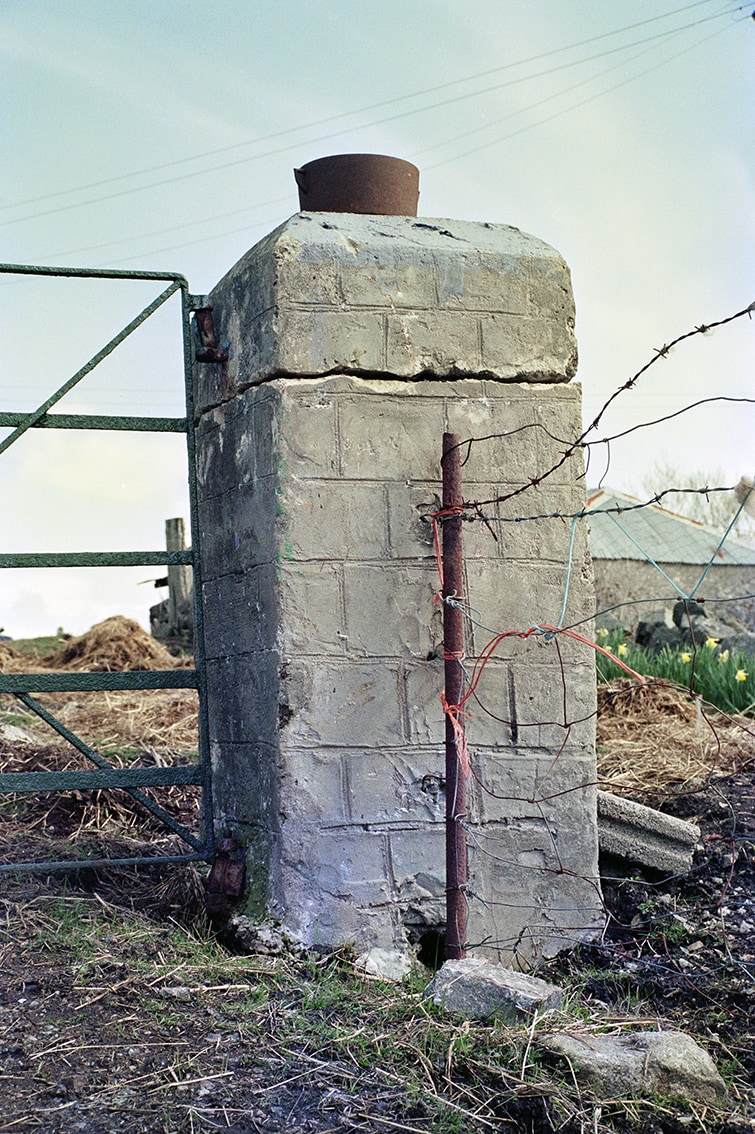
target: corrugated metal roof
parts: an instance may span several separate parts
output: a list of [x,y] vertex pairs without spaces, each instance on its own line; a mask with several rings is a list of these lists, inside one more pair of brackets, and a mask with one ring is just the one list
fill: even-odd
[[[591,551],[593,559],[615,559],[642,560],[649,557],[659,563],[707,565],[724,534],[654,505],[638,508],[642,501],[607,488],[588,493],[588,504],[589,516],[591,535]],[[716,563],[724,565],[755,565],[755,549],[729,535],[716,557]]]

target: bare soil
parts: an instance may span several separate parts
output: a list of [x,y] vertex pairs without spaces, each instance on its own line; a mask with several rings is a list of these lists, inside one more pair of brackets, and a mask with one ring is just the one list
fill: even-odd
[[[84,866],[73,874],[0,874],[0,1131],[42,1134],[197,1134],[201,1132],[334,1134],[341,1131],[406,1132],[499,1131],[505,1134],[683,1134],[744,1134],[755,1130],[755,1040],[752,1007],[755,990],[755,771],[751,720],[700,722],[698,712],[671,698],[665,708],[615,696],[602,706],[600,737],[604,785],[700,824],[701,838],[693,869],[683,877],[666,879],[628,870],[618,862],[601,863],[607,920],[603,939],[559,957],[538,972],[566,988],[568,1005],[558,1023],[591,1028],[680,1027],[711,1052],[731,1089],[724,1109],[670,1100],[597,1100],[537,1048],[536,1027],[451,1020],[422,1003],[427,971],[398,987],[364,980],[347,952],[242,956],[214,933],[205,916],[202,874],[193,865],[100,871]],[[81,855],[113,857],[182,849],[122,792],[104,798],[82,794],[6,798],[0,807],[0,862]],[[143,723],[155,731],[139,753],[140,760],[184,759],[193,705],[151,702]],[[44,743],[0,741],[0,767],[51,768],[72,756],[47,738]],[[117,759],[131,759],[139,726],[139,707],[116,698],[108,705]],[[104,708],[94,697],[70,710],[93,742],[102,737]],[[160,801],[189,827],[196,821],[196,798],[188,791],[165,789]],[[642,778],[638,762],[642,746],[654,757]]]
[[[696,818],[704,835],[692,874],[668,881],[622,877],[604,863],[608,924],[604,940],[556,959],[539,974],[563,985],[581,1006],[583,1026],[681,1027],[711,1052],[732,1087],[726,1111],[657,1101],[642,1105],[619,1099],[607,1106],[574,1089],[546,1059],[522,1073],[525,1034],[493,1026],[429,1019],[421,997],[425,976],[401,988],[363,981],[348,955],[238,956],[212,936],[204,920],[202,881],[192,866],[13,878],[2,883],[0,940],[0,1131],[166,1134],[219,1130],[236,1132],[439,1131],[565,1132],[597,1131],[741,1134],[755,1130],[755,1047],[752,1014],[755,970],[755,774],[740,773],[677,801],[676,810]],[[114,850],[112,837],[97,836],[96,846]]]

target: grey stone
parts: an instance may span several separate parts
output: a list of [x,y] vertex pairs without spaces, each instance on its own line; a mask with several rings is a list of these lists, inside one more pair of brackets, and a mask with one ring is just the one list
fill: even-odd
[[237,914],[230,918],[226,931],[236,947],[248,954],[277,956],[287,953],[300,953],[304,951],[302,943],[282,927],[268,922],[255,922],[246,915]]
[[369,976],[382,980],[392,982],[400,982],[411,973],[412,965],[412,958],[407,952],[377,948],[373,948],[359,956],[355,963],[357,968]]
[[691,868],[693,853],[700,838],[700,828],[694,824],[665,814],[636,802],[598,790],[597,797],[599,845],[602,853],[609,854],[664,873],[677,874],[685,873]]
[[537,1042],[547,1050],[565,1058],[578,1079],[585,1081],[601,1098],[615,1098],[624,1092],[643,1097],[651,1095],[721,1103],[728,1091],[710,1056],[689,1035],[676,1031],[653,1031],[618,1035],[564,1033],[538,1036]]
[[703,619],[707,618],[707,612],[704,606],[696,601],[688,600],[683,602],[679,601],[674,604],[672,616],[674,625],[683,630],[688,626],[691,619]]
[[41,734],[30,729],[15,725],[4,723],[0,723],[0,739],[14,743],[18,742],[43,746],[48,742]]
[[480,958],[467,958],[446,961],[426,987],[424,997],[448,1012],[474,1018],[518,1019],[561,1007],[563,993],[560,988],[542,980],[503,967]]
[[648,615],[646,619],[638,623],[634,639],[651,652],[659,653],[666,646],[672,649],[683,649],[690,652],[709,649],[714,644],[719,653],[740,651],[755,656],[755,634],[750,632],[743,624],[726,622],[712,619],[701,604],[691,601],[686,603],[678,601],[673,608],[673,625],[669,627],[668,620],[664,621],[663,612],[657,612],[655,617]]
[[683,644],[684,638],[677,629],[661,624],[651,624],[647,622],[640,622],[637,628],[636,635],[636,642],[645,649],[655,654],[660,653],[665,647],[678,648]]

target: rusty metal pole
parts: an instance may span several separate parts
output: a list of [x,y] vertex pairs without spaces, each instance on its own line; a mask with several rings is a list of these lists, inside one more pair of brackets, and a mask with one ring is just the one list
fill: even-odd
[[[460,752],[463,725],[457,718],[456,725],[447,710],[445,727],[446,777],[446,959],[464,958],[467,920],[466,888],[467,876],[467,856],[466,833],[460,822],[466,818],[466,780]],[[464,630],[462,610],[444,602],[443,609],[446,708],[457,706],[462,696]],[[453,513],[442,518],[443,599],[452,598],[461,599],[463,591],[462,518]],[[443,437],[442,482],[443,487],[442,504],[444,512],[462,506],[460,435],[445,433]]]

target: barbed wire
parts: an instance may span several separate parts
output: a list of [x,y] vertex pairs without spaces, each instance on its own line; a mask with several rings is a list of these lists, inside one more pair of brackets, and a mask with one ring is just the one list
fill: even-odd
[[[706,334],[746,316],[750,319],[755,308],[755,300],[745,307],[729,316],[699,325],[679,335],[654,351],[653,356],[608,397],[591,423],[574,439],[566,441],[552,434],[540,423],[532,423],[514,430],[463,439],[458,447],[468,447],[467,458],[472,445],[484,441],[500,440],[529,428],[541,428],[559,444],[565,444],[566,448],[559,459],[547,469],[511,491],[481,501],[467,502],[467,507],[475,509],[508,501],[541,484],[564,466],[573,455],[589,445],[606,443],[636,429],[658,423],[718,398],[703,399],[691,404],[674,415],[669,415],[622,432],[615,437],[587,443],[588,436],[597,429],[606,412],[621,395],[635,388],[640,378],[659,361],[666,358],[680,344],[697,336]],[[733,400],[752,403],[755,399],[744,398]]]
[[[638,502],[607,499],[602,508],[589,499],[584,507],[571,510],[542,509],[515,515],[499,515],[497,507],[540,485],[580,450],[588,460],[592,449],[599,445],[609,445],[643,428],[658,427],[694,409],[716,403],[734,405],[755,404],[755,398],[720,396],[699,399],[682,408],[595,440],[590,438],[617,397],[636,387],[641,376],[684,341],[752,314],[754,303],[726,318],[693,328],[656,350],[651,358],[610,396],[587,428],[575,439],[562,439],[540,422],[531,422],[506,431],[463,439],[457,445],[467,465],[477,445],[500,441],[535,429],[564,449],[546,469],[512,489],[486,499],[464,498],[459,506],[427,512],[422,518],[433,522],[438,566],[442,568],[437,542],[439,529],[452,517],[470,523],[483,523],[494,537],[507,525],[538,522],[572,524],[568,552],[565,557],[563,605],[556,625],[542,617],[521,628],[496,627],[465,596],[437,594],[435,600],[461,611],[466,625],[464,658],[457,659],[464,681],[457,705],[444,705],[444,709],[464,731],[468,773],[483,798],[494,799],[501,805],[524,806],[542,828],[542,834],[526,843],[535,859],[523,859],[509,820],[483,819],[484,811],[471,820],[464,814],[452,816],[466,833],[472,855],[511,876],[572,878],[595,892],[604,922],[599,945],[608,955],[632,954],[628,946],[612,945],[606,937],[623,933],[634,939],[652,931],[663,937],[664,925],[674,915],[662,913],[624,926],[602,894],[599,878],[579,869],[555,837],[554,824],[558,822],[557,800],[583,793],[586,807],[597,789],[611,790],[611,783],[603,774],[580,776],[575,784],[553,776],[559,767],[570,760],[573,729],[597,718],[604,707],[638,695],[652,699],[657,691],[679,690],[693,700],[699,728],[707,731],[707,740],[701,740],[714,765],[722,752],[721,727],[736,719],[704,700],[696,690],[696,661],[704,645],[696,639],[690,604],[721,551],[748,497],[739,485],[667,486]],[[632,538],[644,558],[661,573],[669,588],[661,594],[596,605],[595,611],[572,620],[567,618],[570,580],[577,524],[605,514],[624,531],[617,517],[661,506],[671,496],[711,498],[715,494],[735,494],[739,504],[689,595]],[[595,938],[594,906],[558,902],[558,888],[542,908],[532,883],[521,883],[522,895],[481,894],[479,883],[465,888],[466,906],[512,915],[517,927],[511,934],[494,932],[477,941],[466,941],[467,949],[505,952],[525,969],[558,946]],[[588,636],[595,622],[615,612],[667,604],[671,599],[684,602],[686,628],[691,634],[689,684],[680,685],[665,678],[644,677]],[[516,663],[518,647],[533,639],[556,650],[557,662],[551,681],[560,685],[560,695],[552,688],[549,699],[560,700],[560,713],[535,713],[531,719],[500,709],[495,684],[483,694],[480,683],[482,673],[504,641],[514,643],[513,653],[505,655],[508,666]],[[561,734],[533,741],[540,757],[549,754],[546,768],[533,766],[533,782],[525,787],[520,781],[510,788],[486,781],[488,743],[476,743],[479,714],[509,730],[500,743],[509,748],[532,748],[533,742],[522,738],[540,728],[556,729]],[[624,681],[604,694],[601,703],[588,711],[576,712],[569,684],[572,661],[566,662],[560,644],[568,641],[607,657],[627,673]],[[696,603],[731,604],[751,602],[755,597],[746,585],[740,594],[695,599]],[[685,972],[666,950],[667,958],[642,961],[686,979]],[[755,738],[755,723],[736,716],[737,733],[751,745]],[[732,955],[724,937],[728,963],[751,975],[748,966]],[[664,887],[689,879],[689,872],[664,878]],[[488,634],[488,642],[474,649],[474,632]],[[734,869],[722,887],[717,905],[721,906]],[[605,874],[603,886],[623,884]],[[686,790],[704,791],[708,780]],[[638,881],[650,890],[661,883]],[[574,471],[575,479],[585,479],[586,472]],[[731,842],[736,855],[733,817]],[[580,924],[580,907],[586,916]]]
[[[699,488],[671,487],[657,492],[646,500],[633,504],[591,508],[587,507],[574,511],[556,511],[535,513],[522,516],[502,516],[485,513],[479,510],[487,505],[501,502],[508,497],[482,501],[474,500],[465,501],[460,515],[462,520],[468,522],[483,522],[490,525],[518,524],[546,520],[556,520],[571,521],[603,514],[613,514],[620,515],[649,508],[660,503],[667,495],[676,494],[707,496],[716,493],[734,493],[737,486],[711,486],[707,485]],[[426,514],[419,517],[424,520],[432,519],[432,514]],[[699,521],[688,520],[703,526]]]

